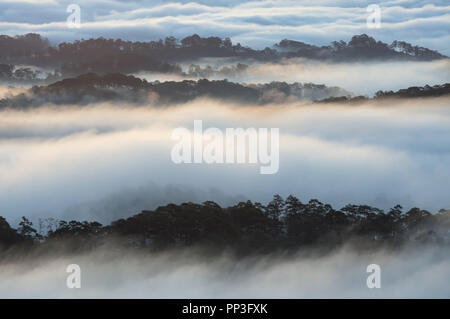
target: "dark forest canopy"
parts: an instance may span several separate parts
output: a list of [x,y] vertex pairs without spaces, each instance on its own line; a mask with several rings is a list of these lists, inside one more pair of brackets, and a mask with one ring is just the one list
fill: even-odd
[[25,108],[38,107],[45,104],[53,104],[57,105],[70,104],[84,105],[101,102],[141,104],[151,103],[157,105],[165,105],[189,102],[197,98],[210,98],[246,104],[259,105],[307,100],[323,103],[332,102],[363,102],[369,100],[380,100],[386,98],[413,98],[445,96],[450,94],[450,84],[420,87],[412,87],[395,92],[391,91],[378,91],[373,99],[362,96],[354,97],[352,93],[338,87],[328,87],[324,85],[308,83],[298,83],[274,82],[263,84],[243,84],[235,83],[225,80],[211,80],[203,79],[196,81],[191,80],[159,82],[160,81],[150,82],[133,76],[116,73],[112,74],[100,75],[91,73],[72,78],[65,79],[46,86],[34,86],[25,93],[6,97],[0,100],[0,108]]
[[435,214],[415,207],[405,212],[399,204],[386,212],[377,208],[365,205],[348,205],[338,210],[315,199],[304,203],[292,195],[284,199],[276,194],[266,206],[248,201],[224,209],[210,200],[202,204],[186,203],[179,205],[170,204],[166,206],[162,206],[153,211],[144,211],[130,218],[117,220],[106,226],[96,222],[67,221],[51,219],[39,220],[39,232],[28,219],[23,217],[17,229],[13,229],[4,218],[0,217],[0,248],[3,252],[0,256],[14,256],[14,252],[53,252],[58,251],[78,252],[95,248],[107,243],[131,249],[141,249],[153,251],[185,247],[202,247],[217,251],[227,249],[243,254],[296,250],[304,248],[315,248],[332,249],[353,243],[365,249],[385,247],[395,248],[410,244],[414,245],[427,244],[446,246],[450,245],[450,210],[441,210]]
[[0,99],[0,108],[23,108],[36,107],[47,103],[59,105],[64,104],[73,104],[84,105],[92,103],[108,101],[112,102],[141,104],[150,103],[162,105],[188,102],[200,97],[204,97],[249,104],[264,104],[282,101],[289,98],[297,100],[315,100],[335,96],[350,95],[351,93],[340,88],[308,83],[302,84],[298,83],[288,84],[284,82],[274,82],[266,84],[253,84],[245,85],[222,80],[213,81],[205,79],[194,81],[190,80],[161,82],[148,82],[139,78],[116,73],[112,74],[100,75],[91,73],[72,78],[65,79],[46,86],[34,86],[25,93]]
[[115,72],[128,73],[145,70],[149,71],[177,73],[181,72],[178,62],[190,61],[205,57],[233,57],[263,61],[277,62],[284,58],[293,58],[297,57],[338,62],[343,61],[405,60],[415,60],[426,61],[447,58],[439,52],[400,41],[395,41],[391,44],[383,43],[365,34],[353,36],[349,42],[342,41],[335,41],[331,44],[326,46],[316,46],[297,41],[285,39],[271,47],[259,50],[243,46],[239,43],[235,44],[228,38],[211,37],[203,38],[196,34],[180,40],[173,37],[167,37],[163,40],[143,42],[134,42],[125,40],[100,38],[61,43],[56,46],[50,45],[48,40],[39,35],[30,33],[25,35],[11,37],[6,35],[0,35],[0,63],[7,64],[24,64],[28,65],[52,67],[63,74],[72,75],[77,75],[88,72]]
[[[389,98],[420,98],[435,97],[448,96],[450,93],[450,82],[445,84],[431,86],[427,85],[423,87],[410,87],[406,89],[401,89],[397,91],[377,91],[374,96],[373,100],[381,100]],[[340,97],[330,97],[316,102],[321,103],[328,103],[339,102],[358,103],[367,101],[369,98],[362,96],[357,96],[353,97],[349,96],[342,96]]]

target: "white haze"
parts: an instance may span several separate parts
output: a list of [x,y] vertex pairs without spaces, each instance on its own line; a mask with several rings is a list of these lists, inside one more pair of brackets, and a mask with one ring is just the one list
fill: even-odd
[[259,65],[255,66],[250,69],[248,78],[242,78],[247,82],[267,82],[271,81],[302,82],[308,82],[324,84],[328,86],[339,86],[358,95],[367,95],[371,96],[379,90],[397,90],[413,86],[435,85],[450,82],[450,59],[428,62],[400,62],[339,63],[333,64],[293,59],[295,60],[289,60],[284,64],[277,64]]
[[[434,212],[442,208],[450,208],[448,193],[450,185],[450,117],[449,98],[390,101],[383,105],[368,103],[361,106],[349,106],[334,104],[249,106],[231,105],[209,100],[197,100],[182,106],[163,108],[150,107],[118,107],[105,104],[82,108],[76,107],[41,108],[28,111],[0,111],[0,214],[14,224],[24,215],[32,218],[47,217],[95,219],[106,222],[171,202],[215,200],[223,205],[229,205],[245,199],[266,202],[276,193],[286,196],[292,193],[304,201],[315,197],[339,208],[348,203],[372,205],[386,209],[400,203],[407,208],[417,206]],[[227,164],[173,164],[170,157],[172,129],[178,127],[192,128],[195,119],[203,120],[204,127],[235,128],[263,127],[280,129],[280,170],[275,175],[259,175],[259,165]]]
[[[372,96],[379,90],[387,91],[392,90],[397,90],[413,86],[437,85],[450,82],[450,59],[439,60],[430,62],[370,62],[330,63],[300,59],[288,59],[278,63],[257,63],[253,61],[247,61],[228,59],[219,59],[209,58],[191,62],[204,67],[210,65],[215,69],[219,69],[226,65],[241,63],[249,64],[249,68],[245,71],[231,76],[218,74],[209,78],[214,79],[222,79],[226,78],[233,82],[250,83],[266,83],[277,81],[323,84],[330,86],[338,86],[352,92],[356,95],[365,95]],[[179,75],[163,74],[157,74],[141,72],[135,75],[150,81],[166,81],[170,80],[177,81],[184,79],[197,79],[192,77],[183,77]],[[183,69],[187,72],[190,64],[183,65]]]
[[[142,255],[110,249],[93,251],[93,253],[68,257],[55,257],[0,264],[0,298],[448,298],[450,294],[450,255],[448,250],[427,248],[395,252],[381,251],[369,253],[355,252],[349,248],[321,257],[304,253],[293,256],[268,255],[263,257],[235,258],[225,253],[218,257],[206,257],[194,250]],[[81,268],[81,289],[68,289],[66,285],[66,269],[69,264],[78,264]],[[369,289],[366,284],[368,274],[365,269],[371,264],[378,264],[381,268],[381,289]]]

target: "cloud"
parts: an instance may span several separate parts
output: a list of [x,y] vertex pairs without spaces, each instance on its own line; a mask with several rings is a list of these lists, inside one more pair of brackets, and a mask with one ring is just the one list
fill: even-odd
[[382,27],[378,29],[367,29],[366,24],[367,13],[366,8],[372,1],[294,1],[289,0],[273,1],[180,1],[169,3],[162,1],[129,1],[125,2],[100,0],[88,1],[79,1],[82,11],[82,29],[67,29],[65,24],[68,14],[65,9],[71,1],[56,0],[42,3],[31,1],[15,3],[9,2],[0,4],[0,33],[17,34],[28,32],[39,32],[58,42],[99,36],[137,40],[153,40],[171,35],[181,38],[196,33],[205,36],[217,35],[223,37],[229,36],[236,42],[259,47],[269,46],[283,38],[289,38],[315,44],[327,44],[334,40],[347,40],[354,34],[367,33],[383,41],[405,40],[418,45],[427,46],[449,55],[450,6],[444,1],[438,1],[432,4],[422,1],[378,1],[382,11]]
[[[80,255],[49,257],[44,260],[38,259],[0,265],[0,297],[5,298],[208,298],[302,298],[448,298],[450,291],[447,281],[442,279],[450,276],[450,255],[446,249],[418,248],[401,251],[356,252],[348,248],[323,256],[306,252],[291,256],[269,255],[262,257],[237,258],[224,253],[212,258],[203,257],[197,250],[188,250],[157,254],[134,254],[129,251],[106,248],[102,250],[96,250],[90,254]],[[66,266],[75,263],[81,267],[81,289],[68,289],[66,285]],[[374,263],[381,266],[381,289],[368,289],[366,283],[368,275],[366,271],[367,266]]]
[[[232,81],[248,83],[268,83],[272,81],[284,81],[290,83],[296,82],[324,84],[328,86],[337,86],[359,95],[367,95],[371,96],[379,90],[390,91],[415,86],[435,85],[450,82],[450,60],[444,60],[429,62],[371,62],[361,63],[357,62],[349,63],[329,63],[299,59],[289,59],[279,63],[256,63],[252,61],[243,61],[251,66],[233,77],[227,74],[226,78]],[[210,58],[194,62],[202,66],[211,65],[219,68],[224,65],[238,63],[228,59],[215,59]],[[160,76],[144,72],[136,75],[151,80],[157,80]],[[225,76],[215,76],[214,79],[223,79]],[[186,71],[188,68],[188,64],[183,66]],[[176,76],[171,77],[176,80]]]
[[[304,105],[292,104],[244,107],[208,100],[197,100],[182,106],[162,108],[144,107],[139,108],[102,105],[80,108],[74,107],[42,108],[26,111],[2,111],[0,125],[1,134],[0,145],[0,212],[14,224],[22,215],[33,217],[54,216],[67,218],[88,217],[110,220],[122,214],[116,210],[108,216],[108,204],[102,212],[100,206],[123,191],[123,215],[154,207],[169,200],[163,191],[175,185],[174,201],[194,201],[211,199],[228,204],[247,198],[266,203],[276,193],[286,196],[292,193],[304,201],[316,197],[339,208],[348,203],[367,204],[386,209],[400,203],[407,208],[416,206],[433,211],[450,207],[447,191],[450,186],[449,154],[450,118],[447,98],[438,99],[389,101],[384,104],[367,104],[360,106],[330,105]],[[275,175],[259,175],[259,165],[205,164],[174,164],[169,157],[174,142],[170,137],[175,127],[193,128],[193,120],[202,119],[205,127],[229,128],[276,127],[280,129],[280,170]]]

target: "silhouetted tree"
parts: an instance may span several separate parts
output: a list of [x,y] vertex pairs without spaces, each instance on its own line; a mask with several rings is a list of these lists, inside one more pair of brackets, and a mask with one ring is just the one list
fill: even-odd
[[153,211],[144,211],[128,218],[115,221],[106,227],[96,222],[58,221],[51,219],[40,223],[40,230],[48,226],[48,234],[39,235],[29,220],[23,217],[17,230],[11,228],[5,219],[0,216],[0,249],[46,247],[51,250],[63,247],[73,252],[91,249],[105,242],[114,242],[132,248],[159,250],[180,247],[204,246],[214,251],[229,249],[241,254],[262,253],[283,249],[297,249],[301,247],[335,248],[350,241],[362,244],[400,246],[406,243],[450,245],[449,231],[450,227],[450,210],[442,210],[435,215],[415,207],[404,214],[401,206],[397,205],[387,212],[367,205],[347,205],[340,210],[335,210],[332,206],[313,199],[305,204],[290,194],[285,200],[278,194],[266,206],[248,201],[225,208],[210,200],[202,204],[186,203],[179,205],[171,204],[159,207]]

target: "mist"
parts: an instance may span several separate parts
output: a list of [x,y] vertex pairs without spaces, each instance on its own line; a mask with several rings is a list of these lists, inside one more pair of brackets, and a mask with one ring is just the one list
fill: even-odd
[[249,70],[249,78],[243,80],[248,82],[276,80],[272,76],[276,74],[278,81],[297,82],[308,82],[319,83],[329,85],[339,86],[358,95],[367,95],[371,96],[379,90],[389,91],[414,86],[421,86],[430,85],[448,82],[450,79],[450,59],[428,62],[368,62],[339,63],[335,64],[331,63],[314,62],[305,60],[295,60],[288,60],[283,64],[272,64],[255,66]]
[[[372,96],[379,90],[387,91],[400,89],[415,86],[433,85],[450,82],[450,59],[427,62],[419,62],[415,61],[407,62],[388,61],[372,62],[332,63],[297,58],[284,60],[279,63],[261,63],[251,60],[226,59],[214,58],[207,58],[190,62],[204,67],[210,66],[217,72],[208,78],[217,80],[227,78],[231,81],[243,83],[268,83],[272,81],[278,81],[323,84],[329,86],[336,86],[352,92],[356,95],[363,95]],[[179,75],[163,74],[154,74],[146,72],[141,72],[134,75],[151,81],[160,80],[167,80],[178,81],[184,78]],[[220,72],[221,68],[228,65],[235,65],[241,62],[250,66],[243,72],[224,74]],[[183,71],[188,72],[190,63],[183,64]],[[188,74],[185,78],[196,79]]]
[[[418,207],[435,212],[442,208],[449,208],[450,171],[448,165],[450,158],[450,112],[448,108],[449,98],[394,100],[357,105],[329,104],[291,104],[260,106],[245,106],[204,99],[199,99],[183,105],[164,108],[127,106],[121,107],[104,104],[87,106],[45,107],[24,111],[6,110],[0,111],[0,212],[14,225],[21,216],[96,219],[107,222],[167,203],[212,200],[224,205],[230,205],[248,199],[266,203],[277,193],[283,196],[293,194],[304,200],[317,198],[339,208],[347,204],[366,204],[386,209],[401,203],[405,208]],[[195,119],[202,119],[204,128],[280,128],[280,169],[276,175],[259,175],[259,164],[176,164],[171,161],[170,153],[175,141],[171,140],[172,129],[182,127],[192,130]]]
[[[82,255],[58,256],[0,264],[0,298],[7,298],[272,298],[447,298],[450,294],[450,287],[447,280],[450,276],[450,255],[445,248],[425,247],[394,252],[382,249],[371,252],[357,252],[348,246],[331,254],[323,255],[317,252],[301,251],[293,255],[274,254],[241,258],[237,258],[226,252],[218,253],[217,257],[206,257],[200,250],[190,249],[153,254],[132,253],[120,250],[102,249]],[[66,267],[71,264],[78,264],[81,269],[81,289],[68,289],[66,285]],[[369,264],[378,264],[381,269],[381,289],[369,289],[365,283],[369,274],[365,270]]]

